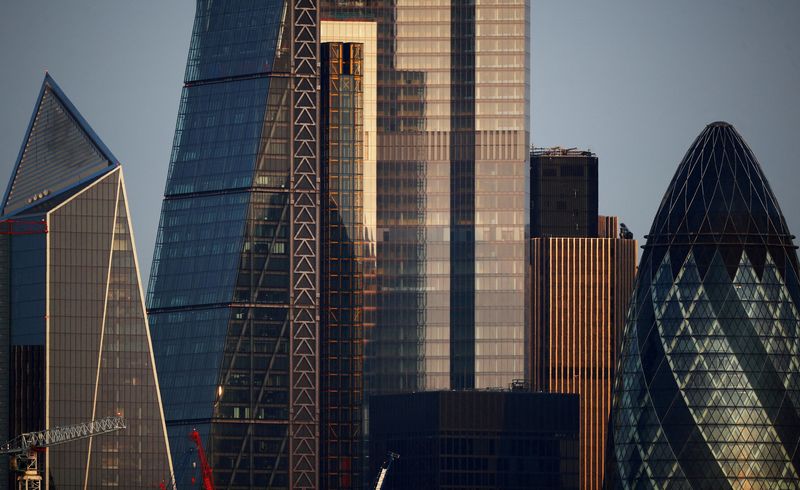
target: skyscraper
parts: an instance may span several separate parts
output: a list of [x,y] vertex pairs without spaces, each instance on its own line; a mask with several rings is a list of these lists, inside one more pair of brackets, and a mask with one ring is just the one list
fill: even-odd
[[753,153],[733,127],[720,121],[706,127],[688,150],[664,196],[649,233],[626,326],[613,401],[613,456],[607,476],[611,488],[797,488],[800,484],[800,368],[798,362],[800,351],[800,287],[797,257],[790,232],[773,193]]
[[322,45],[321,162],[322,214],[321,251],[322,273],[320,300],[321,377],[320,488],[357,488],[370,477],[363,473],[365,466],[366,398],[364,382],[366,368],[366,345],[375,323],[376,281],[375,241],[376,195],[377,44],[376,23],[368,20],[324,21],[320,22],[320,38]]
[[532,228],[530,290],[531,332],[528,373],[535,390],[580,394],[580,489],[600,490],[603,481],[607,424],[611,406],[612,386],[620,336],[636,272],[637,244],[630,234],[621,228],[616,217],[598,216],[598,157],[591,152],[572,149],[553,148],[531,150],[531,216]]
[[[229,1],[198,0],[175,136],[147,298],[171,444],[177,460],[189,449],[188,431],[197,428],[208,450],[218,488],[316,488],[318,484],[319,379],[318,310],[319,231],[318,134],[318,27],[315,0]],[[175,468],[179,485],[189,483],[190,468]]]
[[529,99],[529,5],[525,0],[450,2],[322,0],[320,13],[324,21],[374,21],[377,25],[377,125],[376,144],[377,215],[376,224],[378,288],[376,325],[367,345],[366,389],[373,393],[437,389],[505,386],[524,375],[525,300],[524,286],[527,263]]
[[40,456],[45,488],[147,488],[171,479],[172,468],[130,220],[121,165],[88,125],[51,77],[46,76],[3,202],[0,244],[0,317],[3,367],[8,369],[8,378],[3,377],[3,404],[9,411],[0,423],[6,436],[79,423],[117,414],[126,417],[127,429],[110,436],[91,438],[52,447]]
[[367,331],[374,321],[374,285],[375,263],[374,250],[365,227],[363,140],[363,43],[328,42],[322,44],[321,99],[321,185],[322,191],[321,246],[320,329],[321,358],[320,467],[323,488],[359,488],[361,484],[364,393],[363,389],[364,347]]
[[385,487],[400,490],[433,489],[443,488],[456,490],[503,489],[577,490],[582,488],[579,482],[579,396],[571,394],[535,393],[513,390],[496,390],[441,391],[377,396],[372,398],[370,404],[370,436],[372,474],[376,475],[388,451],[399,453],[399,459],[393,463],[385,482]]
[[580,489],[601,489],[603,479],[607,423],[611,407],[611,397],[619,334],[624,324],[624,317],[636,273],[637,240],[620,238],[616,234],[607,238],[565,237],[533,238],[531,248],[532,265],[531,274],[531,364],[530,369],[534,390],[580,394]]
[[590,237],[598,237],[598,158],[593,152],[556,147],[544,149],[533,149],[530,154],[531,174],[531,236]]

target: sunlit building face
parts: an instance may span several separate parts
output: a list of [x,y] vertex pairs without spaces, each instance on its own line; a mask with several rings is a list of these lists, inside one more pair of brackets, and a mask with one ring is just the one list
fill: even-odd
[[365,389],[377,393],[439,389],[507,386],[512,380],[524,378],[525,321],[526,317],[525,278],[527,265],[529,104],[529,6],[524,0],[460,2],[324,0],[319,9],[324,22],[375,21],[377,28],[377,134],[365,137],[365,185],[370,158],[375,158],[376,200],[375,232],[378,279],[376,325],[367,342]]

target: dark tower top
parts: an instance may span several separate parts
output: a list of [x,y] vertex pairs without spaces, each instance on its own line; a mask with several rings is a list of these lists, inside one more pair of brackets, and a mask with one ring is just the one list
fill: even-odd
[[531,223],[531,237],[598,237],[598,160],[596,155],[589,151],[558,148],[534,149],[530,155],[531,201],[530,205]]
[[732,273],[738,266],[742,250],[746,250],[759,275],[763,269],[766,249],[782,270],[784,260],[789,259],[797,271],[796,254],[787,252],[794,247],[791,236],[776,199],[753,153],[733,126],[725,122],[713,122],[706,127],[687,152],[663,198],[647,239],[642,264],[646,263],[651,254],[654,264],[659,264],[664,253],[668,248],[673,267],[680,267],[690,246],[703,246],[720,247],[726,266]]

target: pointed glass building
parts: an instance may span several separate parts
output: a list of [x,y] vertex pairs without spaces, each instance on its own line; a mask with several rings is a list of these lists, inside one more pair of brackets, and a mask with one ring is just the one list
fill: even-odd
[[[316,0],[198,0],[150,279],[147,300],[171,446],[178,462],[191,450],[188,433],[196,427],[206,445],[217,488],[317,488],[319,412],[318,279],[319,194],[318,173],[318,30]],[[175,465],[179,489],[197,475],[189,465]]]
[[795,246],[779,206],[756,159],[739,134],[729,124],[718,122],[705,128],[684,157],[662,201],[646,243],[626,326],[613,399],[611,464],[606,476],[610,488],[684,488],[691,489],[758,488],[798,488],[800,484],[800,336],[800,287]]
[[129,214],[124,179],[120,165],[48,74],[45,79],[3,202],[0,232],[0,388],[2,395],[0,427],[2,440],[27,432],[89,421],[118,413],[126,417],[127,429],[110,436],[92,438],[53,447],[38,456],[45,489],[126,488],[150,488],[172,479],[171,461]]

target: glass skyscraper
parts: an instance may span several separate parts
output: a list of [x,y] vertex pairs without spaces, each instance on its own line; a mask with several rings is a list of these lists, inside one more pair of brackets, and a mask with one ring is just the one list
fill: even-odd
[[[210,450],[216,481],[223,487],[312,487],[319,483],[320,455],[332,458],[325,470],[339,486],[348,472],[347,451],[355,457],[360,448],[341,446],[349,437],[327,431],[363,424],[354,411],[361,393],[502,386],[524,376],[528,202],[528,6],[525,0],[462,2],[376,1],[322,1],[319,27],[315,0],[214,2],[199,0],[147,299],[165,398],[165,413],[175,459],[188,450],[187,431],[196,426]],[[362,44],[362,122],[340,120],[341,111],[330,111],[323,127],[319,49],[322,43]],[[327,192],[350,208],[354,234],[335,223]],[[346,298],[355,301],[340,312],[318,310]],[[342,246],[343,231],[357,243],[352,250]],[[177,467],[179,483],[191,475]],[[344,103],[346,92],[326,102]],[[326,449],[318,454],[319,431]],[[347,356],[333,353],[348,344]],[[316,334],[327,335],[323,349]],[[326,276],[318,278],[324,259]]]
[[[147,299],[171,445],[177,461],[189,451],[189,431],[197,428],[208,451],[217,488],[316,488],[318,484],[319,379],[318,310],[319,229],[318,134],[318,26],[315,0],[198,0]],[[193,473],[189,467],[177,467],[178,485],[187,485]]]
[[532,149],[530,157],[531,170],[531,237],[598,237],[598,157],[590,151],[556,147]]
[[[0,430],[4,439],[33,431],[85,422],[119,413],[126,419],[127,428],[117,433],[50,447],[38,456],[45,489],[125,488],[132,489],[155,487],[172,479],[172,468],[127,202],[127,196],[121,166],[50,76],[46,76],[2,205],[0,225],[0,354],[3,370]],[[7,489],[5,477],[0,486]]]
[[365,400],[363,391],[364,349],[366,334],[374,322],[374,287],[375,265],[374,248],[365,228],[363,118],[363,43],[330,42],[321,44],[321,94],[321,187],[322,191],[321,242],[320,331],[321,366],[320,455],[321,488],[360,488],[362,475],[361,456],[363,452],[363,409]]
[[529,5],[525,0],[428,2],[416,0],[381,1],[323,0],[320,8],[323,21],[374,21],[377,26],[377,87],[376,180],[377,304],[376,325],[367,342],[365,388],[370,393],[505,386],[525,376],[524,357],[526,305],[524,286],[527,263],[529,102]]
[[433,391],[372,397],[370,404],[370,422],[371,474],[376,475],[389,450],[400,455],[386,476],[384,488],[400,490],[437,489],[460,490],[583,490],[579,477],[579,396],[574,394],[532,393],[525,390],[496,390]]
[[610,488],[683,488],[706,489],[743,488],[800,488],[800,331],[800,287],[798,261],[793,240],[777,202],[752,151],[731,125],[720,122],[708,125],[687,152],[665,194],[648,236],[623,340],[613,403],[611,464],[606,476]]

